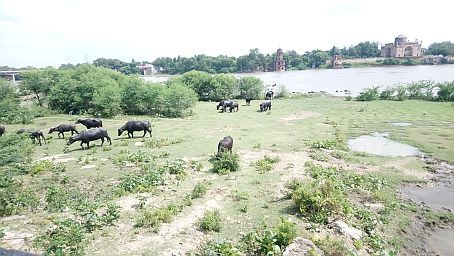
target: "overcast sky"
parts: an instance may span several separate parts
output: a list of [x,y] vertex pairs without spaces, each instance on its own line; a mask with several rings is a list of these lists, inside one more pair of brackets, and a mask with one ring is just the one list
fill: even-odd
[[152,61],[158,57],[192,56],[196,54],[239,56],[248,53],[250,48],[257,48],[263,53],[270,53],[281,47],[284,51],[295,50],[300,53],[315,49],[328,50],[334,45],[341,47],[353,45],[365,40],[383,43],[392,42],[397,35],[404,34],[411,40],[422,40],[423,48],[434,42],[454,41],[453,21],[451,12],[454,8],[454,1],[446,0],[417,0],[413,1],[385,0],[378,1],[356,0],[318,0],[308,1],[274,0],[163,0],[159,1],[145,0],[102,1],[98,0],[0,0],[0,65],[19,67],[31,65],[36,67],[55,66],[65,63],[75,64],[96,59],[100,57],[113,58],[129,61],[133,58],[137,61]]

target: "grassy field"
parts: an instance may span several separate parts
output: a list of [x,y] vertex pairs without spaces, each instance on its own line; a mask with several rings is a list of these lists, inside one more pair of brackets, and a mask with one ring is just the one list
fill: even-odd
[[[387,158],[349,151],[345,147],[345,139],[375,132],[389,132],[392,139],[418,147],[422,152],[454,163],[454,104],[422,101],[390,101],[358,102],[317,96],[316,98],[274,100],[272,112],[258,113],[258,101],[253,101],[250,107],[241,105],[238,113],[220,113],[215,109],[216,103],[199,102],[193,110],[193,115],[183,119],[152,118],[143,116],[123,116],[102,121],[112,139],[112,145],[100,146],[100,141],[94,142],[89,150],[82,150],[77,142],[66,147],[66,140],[57,138],[57,134],[45,134],[49,142],[42,146],[34,146],[28,166],[36,165],[36,161],[46,159],[64,164],[65,171],[40,171],[35,174],[15,175],[14,179],[20,182],[22,189],[33,191],[37,198],[37,207],[18,211],[18,215],[1,217],[1,247],[39,252],[45,247],[32,244],[34,239],[56,225],[54,221],[65,218],[84,222],[87,215],[81,214],[80,203],[74,206],[74,201],[89,202],[97,208],[90,213],[103,215],[109,202],[121,206],[114,220],[87,231],[77,244],[89,255],[183,255],[190,252],[202,254],[206,241],[227,241],[244,253],[248,250],[241,242],[245,234],[278,226],[282,218],[288,218],[296,224],[298,234],[312,240],[329,254],[330,249],[346,253],[354,251],[364,254],[397,251],[405,240],[400,231],[409,227],[416,210],[414,206],[399,199],[394,189],[406,182],[427,182],[427,172],[422,162],[416,157]],[[305,182],[318,178],[308,173],[308,162],[327,168],[334,167],[352,174],[346,178],[342,172],[333,177],[347,180],[370,175],[386,184],[383,189],[369,189],[375,182],[364,179],[356,196],[344,195],[352,202],[353,213],[344,214],[343,219],[354,226],[364,228],[365,224],[359,224],[358,209],[364,209],[364,202],[381,202],[387,210],[377,213],[365,211],[379,220],[372,232],[359,241],[350,240],[335,232],[325,223],[314,223],[298,210],[286,184],[295,178]],[[234,138],[233,152],[239,154],[240,170],[220,176],[212,171],[212,159],[220,139],[228,135]],[[183,168],[164,174],[164,183],[149,187],[136,187],[130,192],[121,187],[127,175],[141,175],[147,166],[155,165],[178,169],[178,159],[184,160]],[[75,116],[57,115],[35,119],[31,125],[8,125],[6,137],[21,127],[39,129],[47,133],[48,129],[61,123],[74,123]],[[126,133],[119,137],[116,130],[129,120],[148,120],[152,122],[153,137],[141,138],[142,132],[135,133],[136,138],[128,139]],[[137,222],[152,210],[177,203],[180,207],[158,227],[137,226]],[[196,224],[207,210],[218,209],[222,220],[219,232],[201,230]],[[49,190],[53,184],[68,198],[59,210],[50,210]],[[269,171],[258,171],[255,163],[267,156],[279,159]],[[201,183],[206,191],[188,201],[188,195]],[[411,126],[402,127],[394,126],[393,122],[410,122]],[[335,142],[333,147],[313,146]],[[333,241],[339,241],[346,247],[339,246]],[[79,131],[86,128],[78,125]]]

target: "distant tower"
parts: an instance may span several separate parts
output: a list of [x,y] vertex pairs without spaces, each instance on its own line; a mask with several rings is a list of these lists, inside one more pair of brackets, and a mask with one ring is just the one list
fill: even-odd
[[284,53],[282,49],[280,48],[279,48],[276,53],[276,56],[274,66],[274,71],[285,71],[286,69],[286,64],[284,58]]

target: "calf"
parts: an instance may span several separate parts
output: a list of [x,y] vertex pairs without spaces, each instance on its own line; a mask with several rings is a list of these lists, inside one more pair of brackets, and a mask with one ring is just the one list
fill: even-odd
[[265,95],[265,98],[271,100],[269,99],[273,99],[274,92],[272,91],[267,91]]
[[267,100],[263,101],[260,105],[260,110],[261,112],[269,110],[271,110],[271,100]]
[[239,108],[239,104],[237,102],[233,102],[229,109],[230,112],[236,108],[236,112],[238,112]]
[[24,128],[22,128],[17,131],[17,134],[21,134],[28,133],[30,139],[32,139],[33,143],[36,143],[36,140],[38,140],[38,144],[41,146],[42,146],[41,137],[44,142],[45,145],[46,143],[46,141],[42,131],[38,130],[34,131],[32,130],[28,130]]
[[61,133],[64,139],[64,132],[71,132],[71,136],[75,134],[74,133],[78,134],[79,133],[76,128],[76,125],[72,124],[60,124],[59,126],[52,128],[51,127],[48,133],[50,134],[58,131],[58,136],[60,139],[60,135]]
[[232,152],[233,142],[233,138],[229,136],[225,137],[219,141],[218,145],[218,149],[217,156],[219,156],[222,152],[229,151],[227,152]]
[[104,138],[108,138],[107,139],[111,146],[111,139],[108,135],[107,130],[103,128],[94,128],[96,129],[91,129],[85,130],[78,134],[69,138],[67,145],[70,145],[77,141],[81,141],[80,145],[84,150],[83,143],[87,144],[87,150],[89,147],[89,142],[92,141],[96,140],[101,139],[102,142],[101,145],[102,146],[104,142]]
[[150,122],[146,121],[128,121],[127,123],[120,128],[118,130],[118,136],[119,136],[126,130],[129,138],[133,137],[133,132],[136,131],[144,131],[144,133],[142,137],[146,137],[145,136],[147,132],[151,135],[149,136],[152,137],[151,131],[152,131]]
[[4,134],[6,130],[4,126],[2,125],[0,125],[0,137]]
[[102,121],[99,119],[79,119],[74,123],[77,124],[83,124],[87,129],[94,128],[102,127]]

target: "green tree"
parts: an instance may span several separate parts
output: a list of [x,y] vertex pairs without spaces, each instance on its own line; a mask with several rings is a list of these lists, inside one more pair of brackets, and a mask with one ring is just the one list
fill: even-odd
[[240,96],[243,98],[247,96],[251,97],[254,99],[259,99],[263,93],[264,89],[264,85],[263,81],[255,77],[249,76],[244,77],[240,78],[239,82],[239,86]]
[[453,43],[450,41],[443,41],[445,42],[435,43],[429,45],[428,50],[428,54],[437,55],[450,56],[454,55],[454,43]]
[[213,90],[212,92],[208,97],[209,100],[217,101],[223,99],[233,98],[239,94],[238,89],[237,79],[234,76],[225,74],[217,74],[219,75],[214,75],[211,80],[211,85],[213,86]]
[[42,98],[49,92],[50,88],[50,82],[51,84],[50,78],[44,71],[36,70],[32,70],[34,71],[25,72],[21,75],[21,79],[22,81],[21,86],[24,91],[35,94],[36,97],[38,101],[39,106],[43,106],[43,102]]

